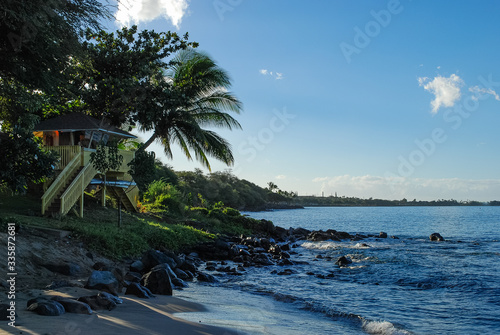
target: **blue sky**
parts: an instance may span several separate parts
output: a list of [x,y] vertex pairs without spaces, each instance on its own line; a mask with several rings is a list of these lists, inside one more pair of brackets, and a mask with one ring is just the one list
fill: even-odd
[[[236,117],[244,129],[221,133],[232,145],[236,161],[233,174],[265,187],[270,180],[284,190],[295,191],[302,195],[338,195],[395,199],[415,199],[500,200],[500,96],[500,69],[498,61],[500,52],[500,1],[379,1],[207,0],[122,0],[118,7],[117,22],[108,25],[110,31],[124,24],[137,24],[142,30],[189,32],[190,40],[199,42],[199,48],[212,56],[232,76],[232,90],[244,105],[244,112]],[[180,151],[175,151],[173,160],[162,159],[176,170],[191,170],[203,167],[197,162],[187,161]],[[212,159],[212,171],[229,168]],[[155,147],[156,154],[161,157],[161,148]]]

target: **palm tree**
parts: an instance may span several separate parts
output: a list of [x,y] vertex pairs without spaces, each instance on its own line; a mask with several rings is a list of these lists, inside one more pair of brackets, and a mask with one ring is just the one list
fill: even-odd
[[141,121],[140,129],[145,131],[153,130],[153,134],[144,144],[143,149],[147,148],[150,144],[156,140],[160,141],[167,156],[172,158],[172,143],[178,144],[188,159],[192,159],[191,150],[200,162],[210,170],[209,155],[229,165],[235,163],[230,144],[215,132],[203,127],[215,127],[231,129],[236,128],[241,128],[240,124],[230,115],[225,111],[239,113],[242,108],[241,102],[228,90],[231,84],[228,74],[222,69],[206,54],[189,49],[179,52],[175,58],[173,67],[167,71],[163,87],[152,107],[155,111],[147,122]]

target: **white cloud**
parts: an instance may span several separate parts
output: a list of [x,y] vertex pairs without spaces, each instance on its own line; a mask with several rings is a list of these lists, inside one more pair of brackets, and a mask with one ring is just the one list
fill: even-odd
[[445,199],[486,201],[499,200],[500,188],[500,179],[490,179],[476,180],[452,178],[445,179],[407,178],[396,176],[392,177],[370,176],[372,175],[358,176],[342,175],[344,176],[314,178],[312,182],[321,183],[321,191],[326,195],[334,194],[336,193],[340,196],[367,198],[371,197],[376,198],[393,200],[405,198],[409,200],[432,200]]
[[491,95],[498,101],[500,101],[500,97],[493,89],[489,88],[481,88],[478,86],[472,86],[474,87],[470,87],[469,90],[470,92],[474,93],[474,97],[473,95],[472,99],[477,100],[484,97],[484,95]]
[[426,77],[422,77],[418,78],[419,85],[428,91],[435,95],[435,99],[431,103],[432,109],[432,113],[435,114],[442,107],[453,107],[456,102],[460,99],[461,95],[461,88],[464,84],[463,80],[455,74],[453,74],[449,77],[438,76],[431,80]]
[[277,180],[283,180],[287,178],[285,175],[279,175],[275,177]]
[[162,16],[170,20],[174,26],[178,29],[183,18],[186,14],[189,4],[189,0],[121,0],[118,4],[118,10],[116,14],[116,19],[120,24],[129,26],[131,23],[148,22]]
[[280,80],[283,79],[284,76],[283,73],[276,72],[270,71],[266,69],[263,69],[259,70],[259,73],[265,76],[270,76],[276,79],[276,80]]

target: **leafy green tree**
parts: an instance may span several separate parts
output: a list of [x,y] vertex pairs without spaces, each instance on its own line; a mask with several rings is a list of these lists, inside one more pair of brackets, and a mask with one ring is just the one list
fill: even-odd
[[44,105],[49,105],[54,97],[59,97],[62,87],[70,86],[68,76],[71,72],[71,60],[81,57],[83,50],[80,43],[81,33],[84,29],[100,29],[100,20],[111,16],[106,6],[100,0],[41,0],[19,1],[8,0],[0,2],[0,120],[2,130],[8,134],[2,141],[1,149],[2,157],[6,158],[1,163],[1,182],[7,183],[11,189],[23,192],[30,181],[39,182],[52,173],[55,157],[42,150],[32,132],[34,124],[39,121],[34,115],[44,116]]
[[279,190],[278,186],[273,182],[268,182],[268,188],[267,188],[270,192],[274,192]]
[[142,147],[135,151],[135,156],[133,160],[129,163],[130,170],[129,172],[132,176],[137,186],[141,192],[145,192],[149,184],[160,178],[156,178],[156,157],[154,152],[145,151]]
[[197,43],[188,41],[188,33],[181,37],[176,32],[158,32],[146,30],[138,32],[137,25],[110,33],[103,30],[96,33],[88,30],[83,45],[87,58],[75,62],[76,71],[73,88],[85,103],[86,107],[93,116],[100,117],[104,116],[116,126],[134,126],[148,115],[156,108],[155,97],[167,84],[164,78],[164,72],[172,63],[170,55],[189,46],[196,47]]
[[93,166],[103,178],[103,187],[104,191],[102,194],[102,203],[105,207],[106,183],[106,177],[108,172],[114,170],[118,170],[121,166],[123,162],[123,156],[119,154],[117,143],[111,142],[106,145],[100,142],[95,151],[90,154],[90,161]]
[[209,155],[229,165],[233,163],[234,159],[229,143],[215,132],[202,127],[211,127],[232,129],[241,127],[239,123],[225,111],[240,113],[242,106],[241,102],[231,93],[227,91],[231,85],[229,75],[222,69],[206,54],[190,49],[179,52],[173,61],[173,66],[167,70],[168,85],[158,92],[154,101],[155,108],[152,108],[150,113],[138,114],[139,129],[146,131],[153,131],[152,136],[146,141],[144,146],[147,147],[156,140],[160,141],[167,156],[172,157],[171,144],[175,143],[179,145],[188,159],[193,159],[190,151],[194,151],[195,158],[210,170]]
[[13,126],[11,131],[7,133],[1,133],[0,144],[0,175],[0,184],[6,184],[11,191],[19,193],[25,193],[29,183],[40,183],[44,181],[46,177],[51,177],[54,172],[54,166],[57,161],[57,156],[53,153],[43,150],[39,142],[33,135],[33,129],[38,121],[38,117],[30,114],[26,114],[19,118],[18,122]]
[[49,93],[57,92],[60,83],[67,80],[66,74],[69,58],[81,55],[80,33],[87,28],[96,30],[101,28],[100,20],[112,17],[105,4],[97,0],[41,0],[19,1],[8,0],[0,2],[0,16],[2,17],[0,27],[0,78],[9,82],[15,81],[30,90],[39,90]]

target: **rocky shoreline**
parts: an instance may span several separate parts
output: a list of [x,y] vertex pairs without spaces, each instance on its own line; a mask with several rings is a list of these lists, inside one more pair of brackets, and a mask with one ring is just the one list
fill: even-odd
[[[51,278],[51,283],[42,288],[49,290],[74,287],[93,290],[94,294],[68,298],[64,296],[54,295],[41,295],[28,297],[25,308],[29,311],[46,316],[56,316],[68,313],[91,315],[97,311],[119,309],[124,296],[132,296],[144,299],[151,299],[158,295],[172,296],[174,290],[186,288],[192,281],[218,283],[218,275],[240,276],[250,267],[276,266],[292,266],[299,263],[291,260],[291,255],[296,254],[297,241],[360,241],[367,238],[398,238],[382,232],[377,235],[368,235],[352,234],[331,229],[311,231],[303,228],[294,228],[286,229],[275,226],[270,221],[260,220],[260,231],[252,236],[223,236],[213,241],[203,243],[179,253],[164,249],[147,251],[139,258],[117,263],[101,258],[94,262],[94,256],[77,243],[78,254],[72,253],[74,257],[63,257],[58,261],[52,257],[43,258],[35,253],[31,253],[30,269],[35,272],[43,270],[45,280]],[[9,306],[0,301],[1,320],[9,320]],[[340,267],[348,266],[352,261],[347,256],[340,256],[334,263]],[[76,242],[67,237],[55,241],[63,248]],[[443,241],[444,237],[434,232],[429,239],[433,241]],[[294,272],[287,267],[282,271],[274,270],[277,275],[286,275]],[[2,280],[0,287],[7,290],[10,284]],[[37,248],[41,248],[39,241],[33,245]],[[25,289],[30,287],[34,283],[27,283]]]

